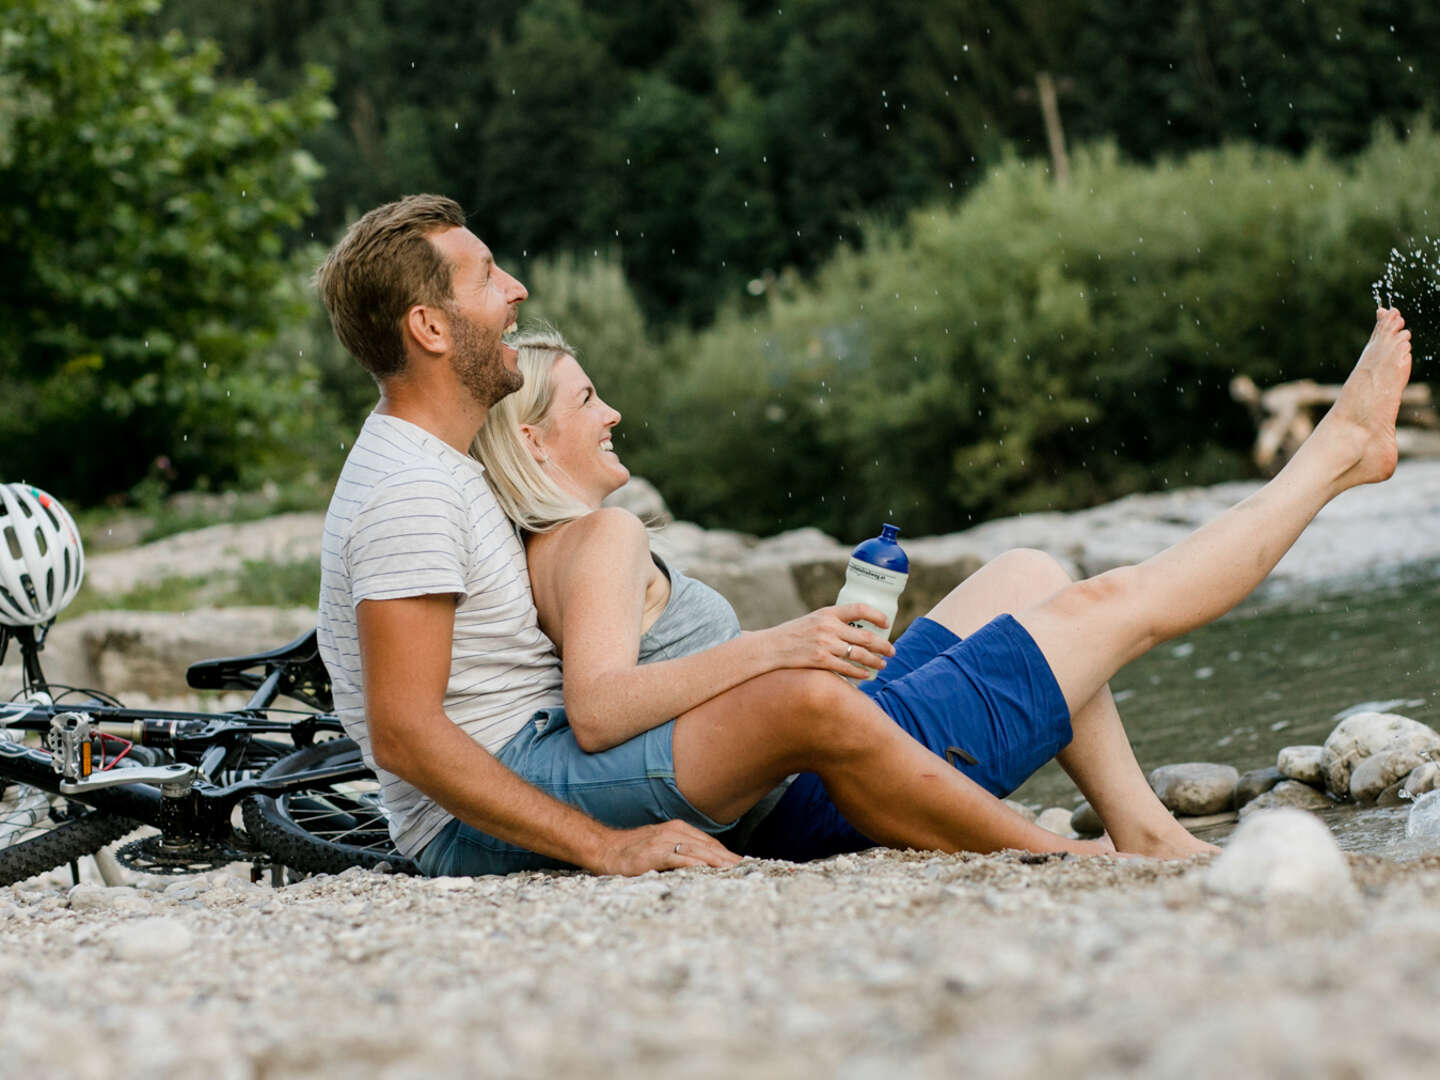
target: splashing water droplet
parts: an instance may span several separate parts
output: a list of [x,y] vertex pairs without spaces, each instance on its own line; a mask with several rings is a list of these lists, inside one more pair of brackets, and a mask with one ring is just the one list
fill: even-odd
[[1392,248],[1381,278],[1372,284],[1372,295],[1377,305],[1398,308],[1411,331],[1413,352],[1417,360],[1432,361],[1440,336],[1440,241],[1428,236],[1418,239],[1411,239],[1407,252]]

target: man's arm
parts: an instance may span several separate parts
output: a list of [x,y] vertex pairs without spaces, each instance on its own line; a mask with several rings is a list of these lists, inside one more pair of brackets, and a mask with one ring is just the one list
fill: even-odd
[[[604,874],[632,874],[697,865],[731,866],[740,860],[722,844],[685,822],[673,821],[631,830],[614,830],[531,786],[485,751],[449,719],[442,708],[451,659],[455,606],[453,594],[440,594],[398,599],[361,601],[356,608],[368,726],[376,764],[402,778],[467,824],[508,842]],[[674,851],[676,843],[685,845],[683,854]]]

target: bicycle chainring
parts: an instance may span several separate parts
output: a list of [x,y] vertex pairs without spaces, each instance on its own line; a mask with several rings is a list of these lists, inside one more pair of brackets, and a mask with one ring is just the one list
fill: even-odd
[[183,875],[209,872],[237,862],[254,862],[256,853],[243,851],[217,842],[194,840],[177,843],[167,843],[162,835],[152,835],[126,843],[113,852],[118,861],[128,869],[156,875]]

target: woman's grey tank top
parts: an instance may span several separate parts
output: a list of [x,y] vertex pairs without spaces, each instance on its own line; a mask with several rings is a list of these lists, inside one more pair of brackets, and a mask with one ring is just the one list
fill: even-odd
[[[657,620],[641,637],[638,660],[641,664],[685,656],[716,646],[740,635],[741,628],[733,607],[713,588],[670,567],[658,556],[651,554],[656,564],[669,579],[671,591],[666,607]],[[777,785],[720,837],[732,850],[743,851],[743,846],[755,828],[774,807],[793,780],[793,776]]]

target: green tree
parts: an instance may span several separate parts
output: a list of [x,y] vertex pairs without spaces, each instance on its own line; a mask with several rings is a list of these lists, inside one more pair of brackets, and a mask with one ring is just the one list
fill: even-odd
[[214,74],[220,56],[213,46],[192,47],[179,33],[149,34],[157,0],[13,0],[0,11],[0,406],[0,455],[9,479],[24,477],[85,501],[126,490],[154,467],[178,485],[223,481],[285,460],[318,409],[311,369],[298,357],[275,353],[276,330],[301,317],[309,304],[296,265],[286,254],[286,237],[313,208],[310,189],[321,170],[300,141],[331,115],[323,72],[311,68],[292,97],[267,102],[253,84],[225,82]]

